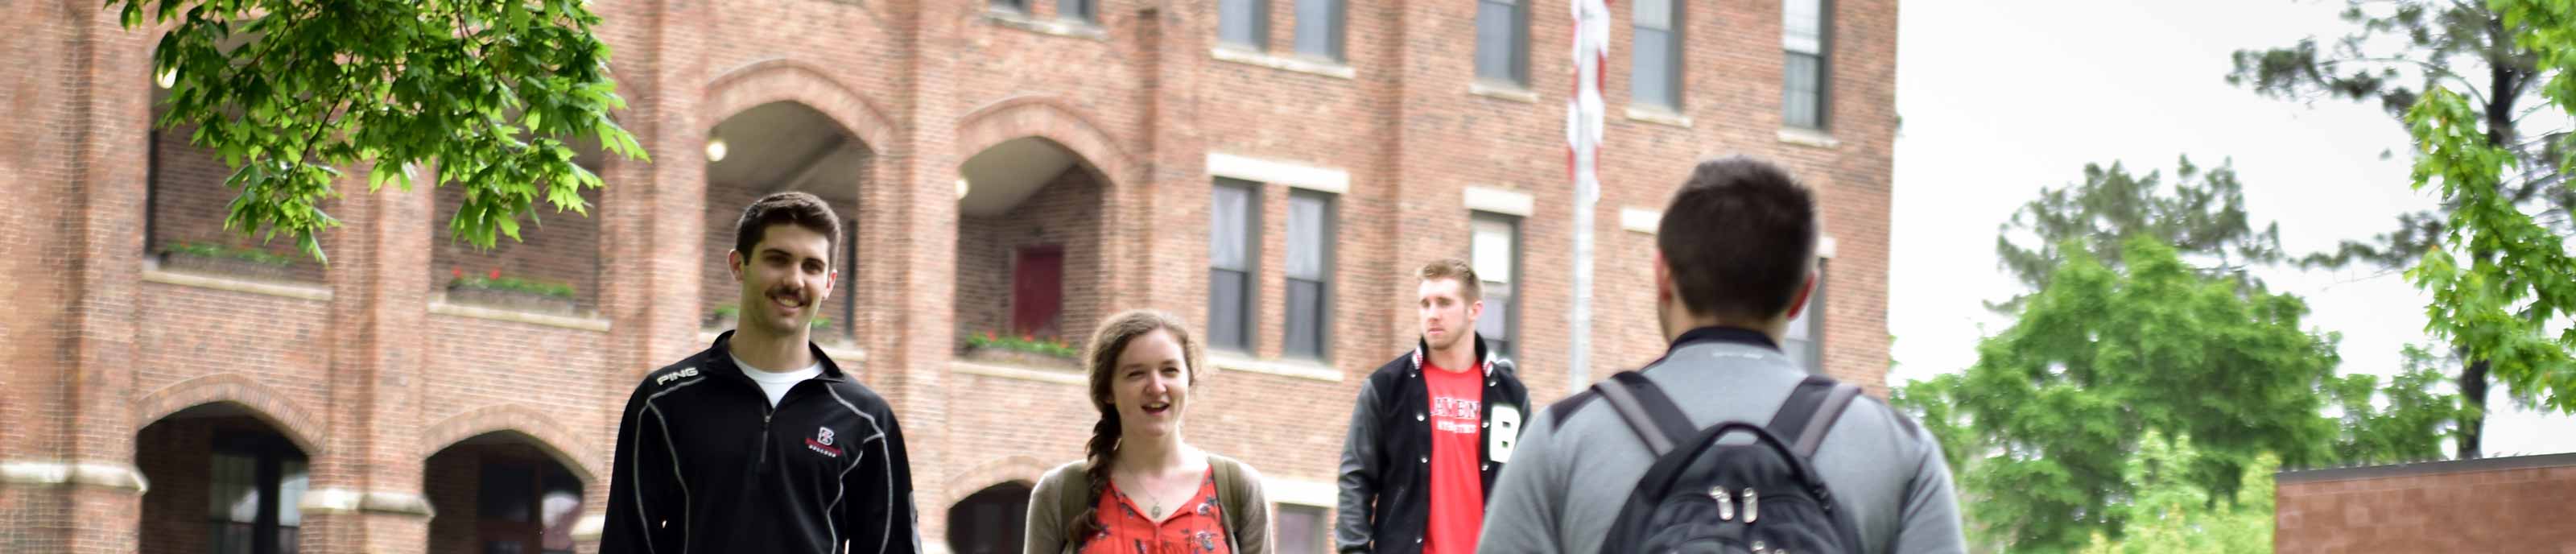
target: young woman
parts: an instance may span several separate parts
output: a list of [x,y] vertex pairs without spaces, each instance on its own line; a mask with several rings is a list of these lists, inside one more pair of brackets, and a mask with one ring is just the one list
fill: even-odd
[[1024,550],[1028,554],[1115,553],[1228,553],[1267,554],[1271,551],[1268,510],[1257,472],[1238,461],[1199,450],[1183,441],[1183,423],[1203,366],[1201,348],[1178,319],[1164,312],[1136,310],[1120,313],[1103,322],[1092,336],[1086,358],[1090,400],[1101,416],[1086,447],[1086,458],[1049,471],[1032,491]]

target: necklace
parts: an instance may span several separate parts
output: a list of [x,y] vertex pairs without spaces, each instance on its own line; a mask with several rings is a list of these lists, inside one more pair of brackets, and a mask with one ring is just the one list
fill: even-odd
[[[1148,517],[1158,519],[1163,516],[1162,499],[1151,487],[1145,483],[1145,478],[1140,475],[1135,479],[1139,489],[1136,493],[1141,494],[1150,503],[1147,512]],[[1131,499],[1136,494],[1130,494]]]

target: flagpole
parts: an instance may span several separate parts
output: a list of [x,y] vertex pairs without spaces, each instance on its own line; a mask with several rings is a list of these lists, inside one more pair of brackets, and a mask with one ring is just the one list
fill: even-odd
[[1590,361],[1591,311],[1594,269],[1594,237],[1599,185],[1597,177],[1598,153],[1604,126],[1604,104],[1600,90],[1601,74],[1606,63],[1609,38],[1609,0],[1571,0],[1576,25],[1572,57],[1575,67],[1574,92],[1569,100],[1568,132],[1570,171],[1575,187],[1573,228],[1573,296],[1567,316],[1572,338],[1569,343],[1568,394],[1585,389],[1592,382]]

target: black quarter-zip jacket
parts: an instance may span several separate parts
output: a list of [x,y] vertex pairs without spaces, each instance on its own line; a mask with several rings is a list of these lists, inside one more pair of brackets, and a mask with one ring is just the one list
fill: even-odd
[[809,344],[823,368],[819,376],[795,384],[773,408],[761,388],[732,362],[728,345],[733,332],[726,332],[709,348],[646,376],[628,401],[620,423],[601,551],[605,554],[778,553],[831,553],[846,552],[918,554],[920,549],[907,453],[895,415],[883,398],[841,371],[820,349]]

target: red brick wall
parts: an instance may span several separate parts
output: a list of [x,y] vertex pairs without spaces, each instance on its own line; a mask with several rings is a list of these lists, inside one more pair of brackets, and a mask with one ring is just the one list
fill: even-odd
[[[582,198],[590,204],[591,216],[569,211],[557,212],[540,201],[532,221],[521,221],[520,241],[498,235],[494,247],[487,251],[467,242],[450,239],[449,223],[463,201],[463,187],[456,185],[438,187],[428,232],[433,235],[430,283],[433,291],[444,291],[457,274],[488,277],[494,269],[507,277],[570,285],[574,288],[577,310],[597,310],[599,274],[602,269],[597,205],[602,193],[596,189],[582,190]],[[415,186],[428,186],[425,178]]]
[[[0,452],[12,458],[123,457],[117,446],[143,424],[74,409],[134,400],[147,417],[193,401],[245,399],[307,442],[357,445],[397,476],[445,446],[426,436],[387,446],[343,430],[521,428],[603,468],[621,403],[641,372],[699,348],[697,322],[740,290],[721,263],[751,185],[705,182],[704,133],[735,111],[782,99],[804,102],[853,134],[874,156],[843,216],[861,222],[845,236],[865,252],[835,291],[861,314],[836,326],[867,351],[867,381],[895,402],[911,434],[924,537],[942,537],[948,504],[976,490],[1074,458],[1094,416],[1078,385],[952,373],[946,363],[958,335],[1007,318],[1008,243],[977,241],[1012,234],[955,212],[957,165],[997,142],[1035,135],[1062,144],[1090,166],[1047,187],[1010,224],[1036,223],[1068,247],[1065,335],[1078,339],[1103,313],[1148,307],[1204,319],[1209,151],[1331,168],[1350,175],[1349,191],[1337,198],[1330,371],[1338,382],[1233,370],[1211,372],[1190,420],[1193,443],[1248,459],[1272,477],[1329,484],[1356,380],[1413,343],[1412,268],[1429,259],[1468,253],[1467,186],[1527,192],[1537,201],[1521,227],[1522,376],[1542,404],[1567,394],[1572,221],[1562,145],[1571,22],[1562,9],[1531,9],[1529,100],[1473,92],[1474,3],[1352,3],[1345,78],[1216,59],[1216,4],[1103,0],[1097,32],[1065,37],[985,14],[986,2],[722,0],[684,4],[598,2],[629,109],[617,116],[652,151],[653,162],[608,161],[594,219],[551,213],[520,242],[488,254],[459,251],[442,237],[451,199],[402,224],[431,238],[375,241],[404,251],[366,253],[378,271],[341,279],[347,291],[329,302],[137,280],[142,254],[169,237],[221,236],[221,166],[184,147],[153,149],[144,109],[125,106],[149,95],[148,36],[118,41],[113,17],[88,8],[43,8],[40,32],[0,37],[38,61],[3,132],[26,149],[0,153],[0,177],[77,199],[58,206],[0,206],[0,290],[33,304],[29,317],[0,324],[1,386]],[[1824,347],[1828,371],[1884,392],[1886,252],[1894,110],[1894,0],[1836,2],[1827,147],[1781,140],[1778,4],[1696,3],[1685,17],[1685,126],[1627,119],[1626,55],[1612,55],[1597,241],[1591,378],[1650,360],[1663,349],[1652,315],[1652,236],[1619,229],[1620,208],[1659,209],[1696,159],[1740,152],[1780,160],[1816,188],[1838,252],[1828,276]],[[443,314],[395,317],[426,298],[377,292],[364,285],[400,281],[402,291],[441,287],[454,267],[573,281],[608,332]],[[1264,185],[1255,357],[1276,355],[1282,330],[1286,186]],[[11,529],[63,528],[72,495],[0,490],[0,523]],[[1273,1],[1269,54],[1292,56],[1294,2]],[[351,544],[423,544],[412,537],[366,537],[404,524],[351,527]],[[144,202],[145,177],[111,162],[151,158],[164,186]],[[0,536],[0,542],[51,551],[65,533]],[[333,330],[345,321],[417,321],[419,329]],[[131,384],[66,376],[131,366]],[[126,258],[88,255],[127,230]],[[114,545],[137,530],[104,530],[81,544]],[[426,494],[455,479],[431,463]],[[1053,21],[1054,2],[1039,1],[1031,20]],[[335,233],[324,241],[356,246],[360,233]],[[407,483],[365,485],[405,493]]]
[[1064,248],[1062,309],[1052,325],[1052,335],[1081,346],[1098,321],[1109,314],[1096,283],[1103,264],[1102,221],[1095,215],[1100,212],[1102,187],[1096,174],[1078,165],[1052,179],[1009,211],[993,216],[962,216],[959,222],[955,314],[958,337],[987,332],[1012,333],[1013,296],[1012,291],[1018,253],[1025,248],[1050,244]]
[[[255,235],[244,235],[239,229],[224,229],[225,220],[237,191],[224,184],[233,171],[214,151],[188,143],[194,126],[152,132],[150,234],[146,252],[159,253],[178,243],[206,244],[232,248],[251,249],[294,259],[288,273],[293,280],[320,283],[326,268],[298,249],[294,237],[284,233],[265,241]],[[334,203],[325,201],[324,212],[333,213]]]
[[2300,472],[2283,473],[2277,482],[2274,545],[2277,553],[2434,550],[2488,552],[2563,552],[2576,542],[2576,527],[2567,523],[2567,501],[2576,497],[2576,456],[2555,455],[2428,463],[2423,465],[2310,472],[2323,473],[2400,469],[2392,474],[2341,478],[2299,479]]

